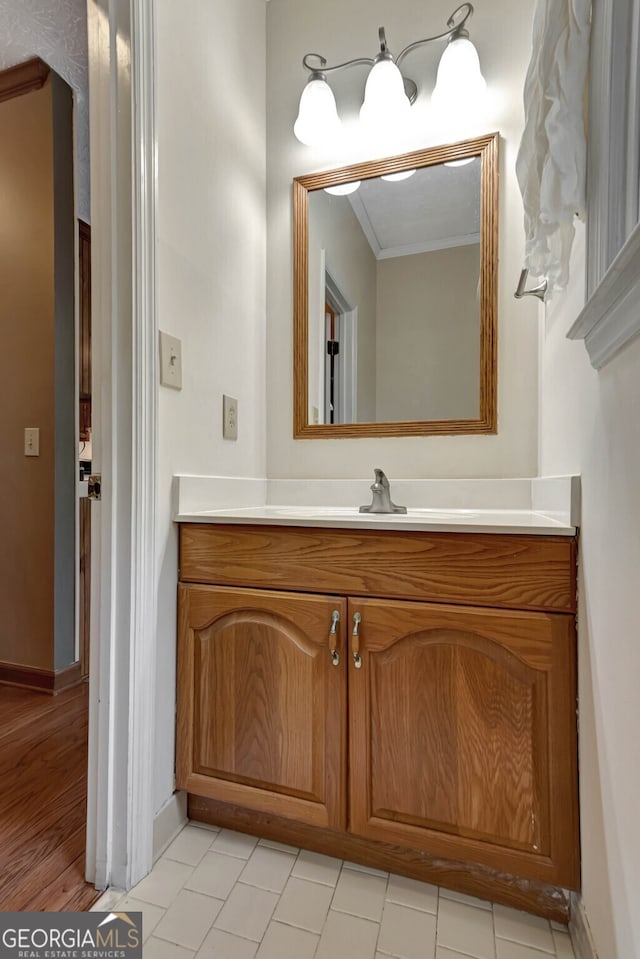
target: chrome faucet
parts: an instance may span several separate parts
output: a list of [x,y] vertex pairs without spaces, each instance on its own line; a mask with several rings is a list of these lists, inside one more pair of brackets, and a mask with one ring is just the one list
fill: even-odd
[[389,481],[381,468],[374,468],[375,479],[370,488],[373,494],[371,505],[359,506],[359,513],[398,514],[406,514],[408,509],[404,506],[398,506],[393,503],[391,499]]

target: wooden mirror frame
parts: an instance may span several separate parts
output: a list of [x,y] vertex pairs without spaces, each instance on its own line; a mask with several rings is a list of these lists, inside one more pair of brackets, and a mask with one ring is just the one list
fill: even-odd
[[[499,133],[493,133],[473,139],[294,178],[293,186],[294,370],[294,439],[307,439],[464,434],[489,434],[497,432],[497,283],[498,261],[498,155]],[[309,400],[308,395],[308,196],[310,191],[351,181],[368,179],[413,168],[424,167],[478,155],[481,160],[480,329],[480,414],[479,419],[350,423],[346,424],[309,424],[308,419]]]

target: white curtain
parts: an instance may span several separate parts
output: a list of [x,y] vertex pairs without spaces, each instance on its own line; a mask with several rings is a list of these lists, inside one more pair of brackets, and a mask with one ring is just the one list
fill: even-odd
[[585,217],[586,148],[584,122],[584,100],[588,63],[591,2],[587,0],[538,0],[534,15],[532,56],[524,87],[525,125],[516,164],[517,176],[524,202],[526,240],[525,265],[533,275],[547,278],[550,292],[566,286],[569,273],[569,261],[574,232],[574,216]]

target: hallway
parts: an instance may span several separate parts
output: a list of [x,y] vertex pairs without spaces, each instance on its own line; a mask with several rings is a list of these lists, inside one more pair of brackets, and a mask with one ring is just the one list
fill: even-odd
[[87,768],[88,686],[84,683],[56,696],[9,686],[0,686],[0,911],[74,911],[87,909],[97,897],[96,890],[84,881]]

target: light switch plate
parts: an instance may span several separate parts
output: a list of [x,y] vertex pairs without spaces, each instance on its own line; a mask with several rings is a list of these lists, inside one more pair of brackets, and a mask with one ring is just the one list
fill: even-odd
[[24,456],[39,456],[39,428],[25,428],[24,433]]
[[160,332],[160,384],[166,386],[176,389],[182,389],[182,371],[181,340],[166,333]]
[[223,438],[228,439],[237,440],[238,436],[238,400],[227,395],[223,395]]

